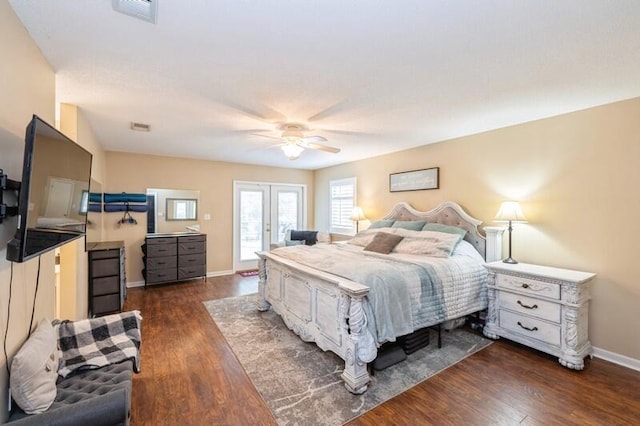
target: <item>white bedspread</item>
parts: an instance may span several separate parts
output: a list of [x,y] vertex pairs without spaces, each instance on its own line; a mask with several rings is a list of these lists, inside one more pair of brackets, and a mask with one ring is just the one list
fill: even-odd
[[414,331],[487,308],[486,282],[487,275],[483,259],[469,243],[462,241],[449,258],[440,258],[394,253],[387,255],[363,251],[362,247],[348,244],[285,247],[271,251],[277,255],[323,271],[344,277],[370,287],[370,292],[365,301],[365,310],[369,329],[376,338],[378,345]]

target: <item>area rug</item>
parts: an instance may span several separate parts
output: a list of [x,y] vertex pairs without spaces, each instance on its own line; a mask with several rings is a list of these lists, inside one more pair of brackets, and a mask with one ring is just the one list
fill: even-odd
[[238,272],[238,274],[244,277],[246,277],[257,276],[258,274],[259,273],[257,269],[253,270],[249,270],[243,271]]
[[489,345],[491,341],[473,333],[460,329],[443,333],[443,348],[437,349],[435,332],[431,337],[431,345],[409,355],[407,360],[381,371],[376,371],[368,390],[363,395],[353,395],[346,390],[340,377],[344,363],[339,357],[330,352],[323,352],[315,344],[304,342],[287,328],[279,316],[272,311],[258,312],[255,304],[257,294],[203,302],[205,306],[253,383],[264,399],[280,425],[341,425],[414,386],[420,382]]

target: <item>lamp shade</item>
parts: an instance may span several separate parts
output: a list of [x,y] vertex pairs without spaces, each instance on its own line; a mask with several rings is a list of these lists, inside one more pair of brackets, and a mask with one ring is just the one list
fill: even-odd
[[287,143],[281,147],[286,156],[291,160],[293,160],[297,159],[304,150],[305,149],[295,144]]
[[519,203],[515,201],[504,201],[501,205],[499,210],[494,220],[494,221],[499,222],[510,222],[508,221],[526,223],[527,221]]
[[350,217],[350,220],[354,221],[358,221],[365,220],[366,218],[363,211],[361,207],[356,206],[355,208],[354,206],[352,213]]

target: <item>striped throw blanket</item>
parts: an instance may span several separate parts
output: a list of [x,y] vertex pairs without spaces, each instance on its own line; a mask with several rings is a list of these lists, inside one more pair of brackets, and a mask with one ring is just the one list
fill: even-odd
[[77,370],[94,369],[126,360],[133,359],[135,372],[140,372],[140,360],[139,351],[141,342],[140,323],[142,318],[138,310],[101,317],[76,321],[65,321],[53,322],[58,331],[58,342],[63,355],[64,365],[59,368],[58,375],[65,377]]

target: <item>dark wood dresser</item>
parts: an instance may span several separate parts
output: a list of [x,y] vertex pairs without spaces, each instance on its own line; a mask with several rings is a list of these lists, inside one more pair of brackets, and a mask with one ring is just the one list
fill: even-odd
[[206,279],[206,234],[151,234],[147,235],[143,248],[144,256],[144,266],[143,275],[145,279],[145,286],[187,280],[201,277]]
[[126,297],[125,252],[124,241],[108,241],[104,242],[92,243],[87,245],[88,256],[89,292],[89,317],[99,316],[112,313],[119,312],[123,309],[124,301]]

